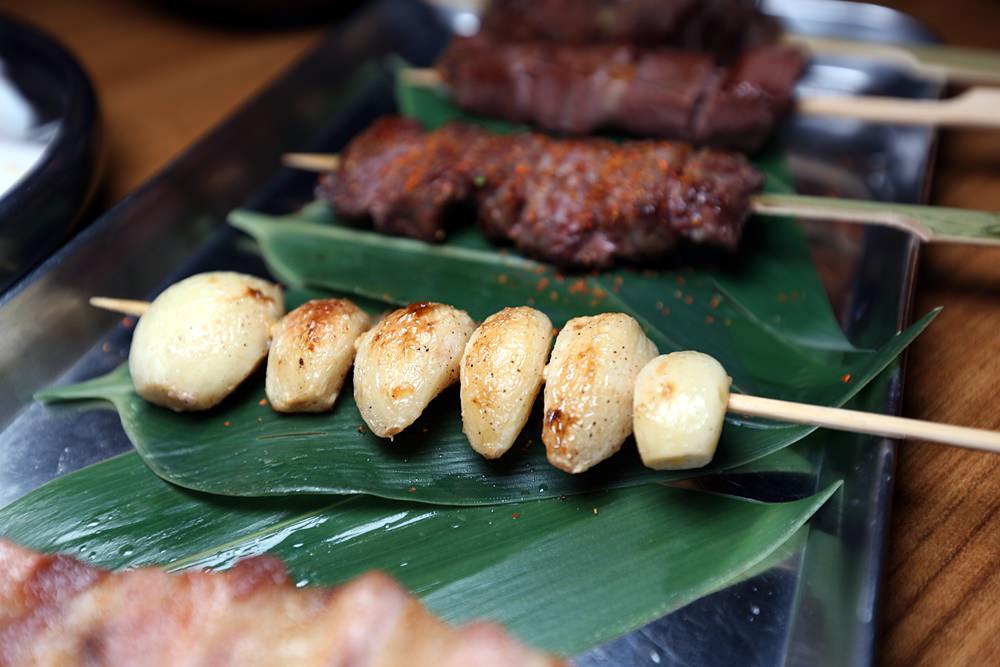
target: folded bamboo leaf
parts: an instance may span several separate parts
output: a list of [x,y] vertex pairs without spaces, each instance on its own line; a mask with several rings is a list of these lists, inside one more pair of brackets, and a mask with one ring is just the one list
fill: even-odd
[[[536,413],[511,452],[499,461],[486,461],[473,451],[462,434],[457,394],[453,389],[439,397],[420,420],[390,443],[375,437],[363,426],[348,385],[332,413],[316,415],[286,415],[275,413],[265,404],[262,377],[254,377],[214,411],[179,414],[149,404],[133,393],[125,365],[109,375],[80,385],[53,388],[40,393],[40,400],[106,399],[116,406],[127,434],[146,463],[159,476],[183,487],[215,494],[238,496],[363,493],[382,497],[451,505],[483,505],[518,502],[530,498],[569,496],[605,488],[621,488],[724,471],[756,460],[800,440],[815,429],[807,426],[780,426],[731,420],[725,427],[716,460],[701,471],[659,472],[644,468],[631,441],[617,455],[583,475],[568,475],[547,464],[539,439],[540,415]],[[850,384],[836,382],[843,402],[891,362],[933,318],[933,313],[887,343],[878,353],[865,356]]]
[[495,508],[442,508],[357,496],[335,499],[232,500],[190,493],[159,481],[130,453],[59,478],[0,511],[0,535],[35,549],[70,553],[97,565],[116,568],[160,564],[172,569],[229,567],[240,558],[269,552],[282,558],[299,584],[334,585],[372,568],[388,571],[447,620],[458,622],[484,617],[500,620],[529,643],[566,654],[575,654],[636,628],[695,599],[754,572],[787,543],[838,488],[836,484],[814,496],[789,503],[768,504],[685,490],[653,486]]

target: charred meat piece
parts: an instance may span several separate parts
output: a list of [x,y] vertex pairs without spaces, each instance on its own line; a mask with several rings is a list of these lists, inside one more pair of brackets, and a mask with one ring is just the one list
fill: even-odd
[[754,0],[492,0],[482,22],[482,32],[501,41],[544,41],[568,44],[589,44],[610,42],[629,43],[641,46],[666,46],[729,55],[749,46],[774,41],[780,33],[780,26],[773,19],[758,12]]
[[0,540],[0,665],[118,666],[227,665],[376,666],[414,665],[553,666],[561,661],[527,649],[496,625],[478,623],[456,630],[434,617],[388,576],[371,572],[337,589],[295,588],[281,562],[271,557],[250,558],[227,572],[168,574],[154,567],[116,573],[93,568],[70,557],[39,554]]
[[488,234],[507,237],[521,252],[565,267],[606,268],[620,260],[648,264],[672,251],[681,237],[735,249],[752,192],[760,185],[760,177],[739,157],[712,151],[694,152],[687,145],[648,141],[617,144],[608,140],[544,140],[535,160],[520,162],[507,169],[502,186],[493,191],[490,178],[481,190],[479,217]]
[[[474,207],[480,226],[489,238],[511,241],[522,253],[566,267],[590,269],[606,268],[618,261],[649,263],[665,256],[681,239],[735,249],[754,194],[762,187],[763,177],[740,155],[710,149],[696,150],[685,144],[649,140],[620,143],[596,138],[561,140],[538,134],[497,135],[477,127],[454,123],[423,135],[414,121],[393,118],[381,120],[349,145],[339,170],[323,177],[319,193],[327,195],[340,215],[358,216],[367,213],[378,223],[381,212],[415,206],[427,220],[443,224],[445,208],[461,203]],[[447,162],[449,170],[435,172],[435,179],[452,184],[449,197],[417,203],[411,190],[399,185],[401,181],[427,182],[427,177],[415,164],[437,169]],[[433,228],[412,221],[387,231],[416,238],[436,238],[441,227]],[[401,142],[409,145],[405,156],[397,162],[389,157]],[[365,195],[340,183],[367,182]],[[446,157],[427,155],[416,161],[410,152],[440,152]]]
[[379,120],[353,141],[341,156],[341,167],[337,173],[321,182],[320,194],[335,202],[338,212],[345,217],[370,217],[376,230],[390,234],[407,236],[425,241],[442,240],[445,219],[453,206],[470,196],[470,183],[456,166],[463,156],[464,144],[460,136],[464,128],[456,127],[449,133],[425,134],[418,124],[397,119]]
[[463,109],[516,122],[529,122],[547,130],[571,134],[588,134],[605,128],[745,151],[758,150],[791,104],[795,84],[806,64],[803,54],[792,46],[762,46],[744,52],[731,67],[718,66],[710,56],[666,49],[640,50],[630,46],[599,45],[581,46],[533,42],[500,42],[483,35],[455,40],[435,66],[448,84],[455,102]]

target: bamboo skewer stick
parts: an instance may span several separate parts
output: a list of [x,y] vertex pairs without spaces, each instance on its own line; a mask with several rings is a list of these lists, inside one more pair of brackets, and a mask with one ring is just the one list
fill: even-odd
[[[923,440],[943,444],[1000,453],[1000,432],[949,425],[879,414],[791,402],[741,394],[731,394],[729,398],[728,411],[742,415],[755,416],[786,422],[816,425],[832,429],[899,439]],[[94,307],[131,316],[141,316],[151,304],[143,301],[102,297],[93,297],[88,301]]]
[[[796,195],[763,194],[755,197],[750,204],[754,213],[779,217],[792,217],[805,220],[833,221],[889,227],[912,233],[925,242],[991,246],[1000,246],[1000,213],[967,210],[951,208]],[[335,171],[340,165],[340,157],[334,154],[287,153],[281,161],[287,166],[317,172]]]
[[[1000,129],[1000,89],[982,87],[971,89],[953,99],[937,100],[918,100],[888,97],[815,94],[798,96],[796,109],[798,113],[815,116],[850,118],[865,121],[909,125],[925,125],[941,127],[990,128]],[[411,85],[448,91],[448,85],[437,71],[429,68],[405,68],[399,75]]]
[[[878,60],[891,63],[905,68],[916,75],[929,80],[972,85],[1000,85],[1000,52],[986,49],[976,49],[932,44],[889,44],[809,36],[788,33],[783,36],[783,41],[802,47],[811,53],[822,55],[837,55]],[[451,11],[470,12],[481,16],[485,11],[486,0],[430,0],[430,4]]]
[[338,155],[333,154],[289,153],[282,155],[282,164],[288,167],[315,172],[321,172],[336,171],[340,165],[340,159]]
[[932,81],[974,85],[1000,85],[1000,52],[983,49],[975,49],[938,45],[910,44],[904,45],[875,43],[787,34],[783,41],[803,47],[814,54],[866,58],[884,61],[906,68],[913,74]]
[[954,208],[798,195],[774,194],[762,194],[753,198],[752,209],[757,214],[796,218],[805,220],[834,221],[890,227],[911,233],[926,242],[1000,247],[1000,212],[977,211]]
[[915,100],[890,97],[835,95],[816,95],[800,96],[797,101],[797,113],[816,116],[847,118],[871,122],[890,123],[900,125],[925,125],[939,127],[980,128],[1000,128],[1000,114],[996,113],[1000,105],[1000,89],[979,87],[973,88],[954,98],[941,100]]
[[888,415],[791,402],[741,394],[731,394],[728,405],[729,411],[743,415],[762,417],[785,422],[814,425],[832,429],[881,436],[896,439],[920,440],[985,451],[1000,453],[1000,432],[937,423]]

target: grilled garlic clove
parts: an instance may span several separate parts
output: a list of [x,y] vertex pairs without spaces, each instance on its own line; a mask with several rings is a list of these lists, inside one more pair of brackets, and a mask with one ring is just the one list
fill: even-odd
[[634,426],[637,445],[644,464],[648,467],[659,470],[683,470],[705,466],[712,460],[720,437],[728,404],[731,380],[720,363],[711,356],[692,351],[683,351],[657,357],[644,367],[637,377],[634,400]]
[[552,338],[552,323],[544,313],[529,307],[507,308],[487,318],[475,331],[465,347],[461,369],[461,402],[463,429],[473,449],[488,459],[498,458],[509,450],[528,419],[542,382],[544,369]]
[[129,368],[137,393],[147,401],[178,411],[205,410],[218,404],[252,373],[268,352],[271,327],[283,313],[283,294],[279,286],[252,276],[229,272],[214,272],[192,276],[171,286],[157,297],[140,319],[134,331],[129,360]]
[[614,454],[632,431],[632,403],[635,378],[643,366],[657,354],[656,346],[648,339],[635,319],[622,313],[608,313],[590,317],[581,317],[570,320],[557,337],[551,359],[545,371],[543,437],[549,462],[568,473],[580,473]]
[[272,408],[280,412],[322,412],[332,408],[354,360],[356,339],[371,325],[368,315],[352,302],[345,299],[311,300],[286,315],[273,329],[273,338],[268,358],[266,378],[266,393]]
[[380,437],[393,437],[415,421],[435,396],[459,379],[462,352],[476,325],[467,313],[447,305],[423,302],[392,312],[373,328],[359,338],[354,373],[355,400],[362,417],[373,433]]

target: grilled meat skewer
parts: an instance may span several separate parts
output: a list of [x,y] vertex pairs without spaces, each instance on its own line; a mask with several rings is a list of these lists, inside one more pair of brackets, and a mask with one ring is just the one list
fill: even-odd
[[544,41],[563,44],[626,43],[642,46],[669,46],[683,49],[712,52],[724,56],[731,55],[749,46],[772,42],[780,35],[780,26],[777,21],[758,12],[756,0],[582,0],[492,0],[482,20],[481,33],[501,41]]
[[528,122],[547,130],[571,134],[589,134],[602,129],[622,130],[639,135],[659,137],[750,152],[760,149],[792,104],[794,87],[807,62],[801,51],[789,45],[763,46],[747,50],[729,67],[718,66],[710,55],[664,49],[644,50],[622,45],[568,45],[539,42],[501,42],[487,35],[456,39],[435,65],[456,104],[463,109],[516,122]]
[[419,666],[500,665],[553,666],[563,662],[526,648],[497,625],[478,623],[456,630],[436,618],[385,574],[369,573],[332,591],[316,588],[296,589],[280,560],[265,555],[245,560],[222,573],[192,572],[169,574],[151,567],[121,572],[106,572],[64,555],[42,555],[0,539],[0,665],[170,666],[175,665]]
[[560,140],[538,134],[496,135],[476,126],[454,123],[426,133],[416,121],[392,117],[381,119],[347,145],[338,169],[321,177],[319,191],[343,217],[371,218],[377,231],[430,241],[443,239],[446,222],[456,210],[472,208],[484,233],[493,239],[508,240],[522,253],[566,267],[600,269],[621,261],[647,263],[662,258],[682,240],[735,249],[754,194],[762,187],[763,177],[740,155],[663,141],[614,142],[596,138]]

